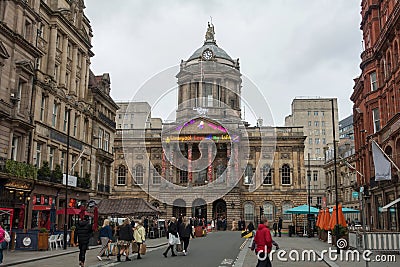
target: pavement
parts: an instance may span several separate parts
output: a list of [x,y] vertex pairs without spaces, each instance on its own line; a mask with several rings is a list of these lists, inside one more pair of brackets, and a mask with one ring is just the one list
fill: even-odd
[[[368,258],[372,260],[367,263],[363,258],[362,251],[360,252],[352,249],[344,250],[340,250],[340,254],[337,254],[337,248],[327,243],[320,240],[316,237],[312,238],[304,237],[289,237],[286,235],[282,235],[282,237],[272,237],[279,245],[280,249],[272,254],[272,264],[274,267],[279,266],[309,266],[352,267],[390,267],[399,266],[400,260],[399,250],[397,253],[391,252],[379,253],[374,251]],[[249,247],[251,240],[249,239],[246,243],[241,253],[245,255],[242,262],[238,263],[236,266],[248,267],[257,265],[257,257],[254,252],[249,249]],[[311,251],[315,252],[315,258],[314,255]],[[357,259],[357,254],[359,255],[358,260]],[[308,253],[311,253],[309,258]]]
[[[50,267],[59,266],[66,266],[60,262],[57,262],[60,264],[54,265],[57,260],[62,259],[62,261],[68,261],[73,258],[76,262],[78,267],[78,257],[79,251],[78,247],[69,247],[65,250],[61,248],[45,251],[26,251],[16,250],[12,251],[8,250],[4,250],[3,253],[4,257],[2,266],[15,266],[19,265],[28,266],[52,266]],[[104,261],[99,261],[96,256],[100,250],[101,246],[90,246],[86,254],[86,261],[85,266],[104,266],[116,261],[116,257],[112,256],[110,261],[103,257]],[[147,239],[146,243],[148,250],[155,249],[167,245],[167,239],[164,237],[160,238],[154,239]]]

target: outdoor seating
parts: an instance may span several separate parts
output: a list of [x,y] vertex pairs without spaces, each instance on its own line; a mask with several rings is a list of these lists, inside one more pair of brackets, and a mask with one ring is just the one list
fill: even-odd
[[53,246],[56,250],[57,248],[57,243],[58,235],[50,235],[49,239],[48,240],[49,246],[51,251],[53,248]]
[[59,245],[61,249],[62,248],[64,243],[64,234],[60,234],[57,239],[56,241],[56,245],[60,244]]

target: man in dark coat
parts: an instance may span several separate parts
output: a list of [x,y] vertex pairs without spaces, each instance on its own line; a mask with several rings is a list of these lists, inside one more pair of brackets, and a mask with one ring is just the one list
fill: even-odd
[[278,229],[279,237],[281,237],[281,232],[283,225],[283,221],[281,217],[279,217],[278,224]]
[[[75,233],[74,239],[75,243],[79,245],[79,264],[80,266],[84,266],[85,260],[85,255],[88,248],[89,242],[89,240],[92,234],[92,227],[88,220],[87,216],[82,216],[81,215],[81,220],[77,223]],[[81,209],[81,211],[82,215],[84,214],[85,210],[86,209]]]

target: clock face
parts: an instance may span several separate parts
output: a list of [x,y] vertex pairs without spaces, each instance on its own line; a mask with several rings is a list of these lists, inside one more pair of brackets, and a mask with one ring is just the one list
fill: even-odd
[[204,50],[202,54],[203,58],[203,59],[208,60],[212,59],[213,55],[213,52],[210,50],[205,50],[205,52]]

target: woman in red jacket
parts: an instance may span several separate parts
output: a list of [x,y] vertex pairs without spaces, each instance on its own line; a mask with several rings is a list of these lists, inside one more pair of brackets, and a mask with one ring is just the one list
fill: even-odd
[[272,239],[270,231],[268,227],[268,221],[266,218],[262,218],[261,223],[259,225],[255,236],[254,239],[256,246],[255,250],[258,258],[258,262],[256,266],[257,267],[272,267],[271,261],[270,260],[268,256],[272,248]]

